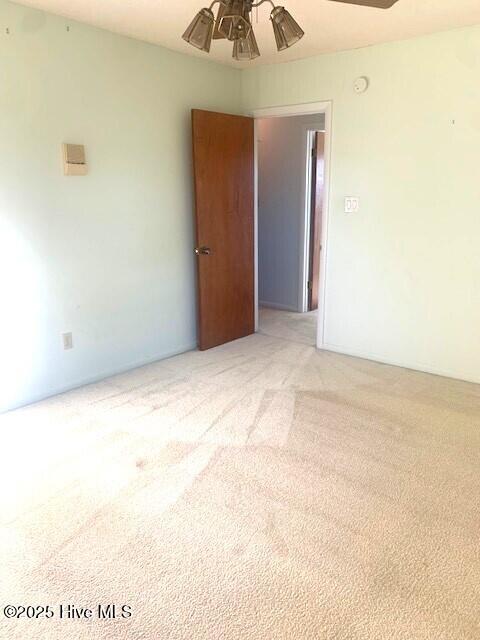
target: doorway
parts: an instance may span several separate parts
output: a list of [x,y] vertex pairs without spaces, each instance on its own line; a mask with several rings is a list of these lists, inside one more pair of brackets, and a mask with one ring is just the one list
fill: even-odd
[[325,160],[328,143],[329,105],[322,103],[318,112],[307,105],[305,111],[285,113],[285,108],[255,111],[256,151],[256,177],[257,297],[257,330],[262,333],[315,346],[323,346],[324,286],[325,274],[322,270],[322,239],[326,237],[326,225]]
[[[200,349],[207,349],[250,334],[259,329],[259,197],[259,149],[258,134],[261,120],[274,122],[277,117],[293,122],[293,116],[310,116],[302,125],[307,142],[314,133],[322,130],[316,117],[323,117],[324,141],[324,179],[320,226],[315,235],[320,238],[319,276],[310,248],[313,241],[310,237],[310,210],[312,194],[307,185],[312,160],[306,147],[302,164],[302,151],[298,165],[304,172],[300,185],[303,204],[293,207],[305,213],[295,220],[295,231],[291,234],[296,240],[297,259],[295,269],[283,272],[296,289],[290,309],[283,302],[269,305],[270,312],[277,310],[304,316],[314,301],[308,293],[308,281],[318,275],[318,318],[313,319],[314,330],[308,339],[309,344],[315,344],[320,349],[324,345],[324,333],[328,205],[328,187],[331,111],[331,102],[257,110],[246,117],[196,110],[192,110],[195,201],[197,276],[197,292],[198,344]],[[290,235],[280,226],[285,242],[278,243],[269,254],[274,257],[265,263],[280,269],[289,261]],[[283,180],[278,180],[278,188],[270,188],[265,192],[277,199],[277,206],[272,209],[279,213],[289,192],[283,189]],[[282,152],[269,154],[285,164],[292,154],[288,144]],[[216,181],[212,183],[211,175],[216,176]]]

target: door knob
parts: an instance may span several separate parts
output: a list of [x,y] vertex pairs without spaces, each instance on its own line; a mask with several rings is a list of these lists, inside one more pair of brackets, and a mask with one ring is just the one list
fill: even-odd
[[205,246],[200,246],[202,247],[196,247],[195,250],[196,255],[209,255],[211,254],[211,250],[210,248]]

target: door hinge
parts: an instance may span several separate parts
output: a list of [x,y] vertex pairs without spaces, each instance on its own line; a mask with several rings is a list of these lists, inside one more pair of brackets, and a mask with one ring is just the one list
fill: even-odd
[[313,284],[311,280],[308,280],[307,285],[307,287],[310,291],[312,288]]

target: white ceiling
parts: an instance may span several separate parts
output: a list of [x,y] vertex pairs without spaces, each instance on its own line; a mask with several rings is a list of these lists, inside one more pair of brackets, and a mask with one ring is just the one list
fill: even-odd
[[181,39],[181,35],[198,9],[209,3],[204,0],[22,0],[20,3],[139,39],[161,45],[168,48],[238,66],[283,62],[312,56],[320,53],[351,49],[378,43],[408,38],[429,33],[480,23],[480,0],[401,0],[389,10],[376,9],[320,0],[279,0],[292,14],[302,27],[306,34],[301,41],[289,49],[280,53],[276,51],[269,16],[269,3],[258,8],[258,22],[254,12],[254,26],[261,55],[256,61],[241,64],[231,59],[231,43],[223,40],[213,41],[210,54],[203,53],[188,45]]

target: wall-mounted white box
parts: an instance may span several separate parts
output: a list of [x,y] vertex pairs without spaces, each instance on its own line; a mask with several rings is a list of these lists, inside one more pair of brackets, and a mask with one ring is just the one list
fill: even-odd
[[82,176],[87,174],[87,166],[84,146],[76,144],[63,143],[62,147],[62,151],[64,167],[64,175],[73,176]]

